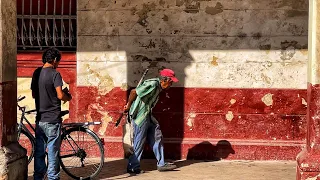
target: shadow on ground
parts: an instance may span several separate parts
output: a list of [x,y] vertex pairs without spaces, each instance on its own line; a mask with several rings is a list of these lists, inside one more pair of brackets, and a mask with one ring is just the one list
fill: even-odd
[[[201,143],[196,145],[188,150],[187,160],[167,160],[170,162],[174,162],[177,166],[179,168],[193,164],[202,162],[215,161],[220,161],[221,159],[225,159],[231,154],[236,154],[232,147],[230,143],[226,140],[221,140],[215,145],[214,145],[207,141]],[[109,160],[105,161],[102,171],[99,174],[95,179],[110,179],[108,178],[117,179],[124,179],[133,175],[126,173],[127,161],[126,159],[118,159],[116,160]],[[147,172],[157,170],[156,162],[155,158],[153,159],[142,159],[141,164],[141,168]],[[61,174],[61,179],[66,180],[71,179],[62,169]],[[32,175],[32,171],[29,170],[29,180],[33,179]],[[81,169],[82,172],[90,169],[94,166],[87,166],[85,170]],[[119,178],[113,178],[119,176],[123,176]],[[33,166],[33,162],[29,166]]]

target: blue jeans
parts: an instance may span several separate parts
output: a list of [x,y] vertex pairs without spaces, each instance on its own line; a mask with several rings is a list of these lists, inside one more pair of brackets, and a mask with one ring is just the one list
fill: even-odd
[[[61,123],[54,123],[54,124],[46,122],[37,122],[36,126],[36,130],[35,134],[36,138],[34,161],[34,180],[42,180],[47,171],[48,180],[60,180],[60,167],[59,160],[58,156],[61,143]],[[48,149],[48,167],[47,169],[45,161],[46,155],[46,149]]]
[[157,160],[157,166],[160,167],[165,165],[164,158],[163,145],[162,138],[163,140],[162,132],[161,132],[159,124],[152,121],[151,120],[151,115],[148,115],[146,119],[141,125],[140,127],[135,124],[132,120],[134,132],[134,138],[133,142],[134,154],[129,157],[128,167],[127,168],[131,170],[135,170],[140,169],[140,162],[144,147],[146,141],[146,139],[153,150],[153,151]]

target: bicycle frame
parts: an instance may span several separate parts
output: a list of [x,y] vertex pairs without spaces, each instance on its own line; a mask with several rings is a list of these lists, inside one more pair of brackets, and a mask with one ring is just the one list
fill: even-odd
[[[26,112],[25,109],[27,108],[23,107],[22,107],[18,105],[16,105],[18,106],[20,111],[22,112],[21,116],[20,121],[17,125],[18,136],[18,140],[20,138],[20,134],[22,130],[23,130],[30,135],[33,139],[33,141],[35,141],[35,137],[34,136],[29,130],[25,124],[24,125],[23,121],[27,122],[27,123],[30,128],[35,134],[35,129],[30,122],[25,116]],[[32,111],[27,111],[29,112],[28,114],[32,112],[34,112],[37,110],[30,110]]]

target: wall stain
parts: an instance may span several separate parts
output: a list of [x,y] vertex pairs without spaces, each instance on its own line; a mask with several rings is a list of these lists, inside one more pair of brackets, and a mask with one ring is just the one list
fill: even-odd
[[239,38],[243,38],[247,37],[247,34],[242,32],[237,35]]
[[266,75],[262,73],[261,72],[261,77],[264,83],[265,81],[267,84],[271,84],[271,78]]
[[176,0],[176,6],[180,7],[181,6],[184,4],[184,0]]
[[261,50],[270,50],[271,48],[271,44],[267,44],[265,45],[260,45],[259,48]]
[[160,0],[159,3],[160,6],[164,7],[165,3],[165,1],[164,0]]
[[154,60],[147,57],[148,56],[140,55],[133,55],[131,56],[133,60],[133,61],[148,62],[154,62],[152,61],[159,62],[165,62],[167,61],[166,58],[162,57],[156,57]]
[[214,56],[212,58],[211,65],[216,66],[218,66],[218,61],[217,63],[218,58]]
[[262,37],[261,33],[257,32],[259,33],[254,33],[253,35],[253,39],[258,40]]
[[186,2],[185,6],[185,10],[183,10],[187,13],[198,13],[200,10],[200,2],[194,1],[188,2],[190,1]]
[[305,8],[305,10],[309,10],[307,9],[308,7],[308,1],[300,1],[284,0],[280,0],[282,1],[278,1],[282,3],[278,5],[277,8],[279,8],[287,6],[291,7],[293,9],[300,9]]
[[152,39],[150,39],[149,42],[149,44],[144,44],[140,42],[139,41],[140,47],[144,47],[146,49],[156,48],[156,46],[155,41],[154,43]]
[[136,7],[132,7],[134,8],[131,8],[131,15],[135,15],[136,11],[137,11]]
[[281,42],[281,54],[280,58],[285,61],[285,60],[289,60],[295,55],[296,51],[296,49],[301,49],[302,46],[297,43],[299,42],[295,41],[283,41],[285,42]]
[[164,20],[162,21],[168,21],[168,19],[169,19],[167,15],[164,15],[162,19]]
[[287,13],[288,18],[289,17],[304,16],[308,16],[308,11],[293,10],[288,10]]
[[150,4],[143,4],[143,8],[139,11],[137,13],[139,17],[139,21],[138,19],[137,23],[144,27],[147,27],[148,25],[148,20],[147,22],[148,14],[148,13],[154,10],[155,10],[156,5],[154,2]]
[[141,61],[139,62],[148,61],[152,61],[152,59],[150,59],[147,57],[143,55],[133,55],[131,56],[134,62],[135,61]]
[[152,33],[152,30],[150,29],[146,29],[146,31],[148,34]]
[[215,7],[211,7],[207,6],[205,10],[206,13],[211,15],[215,15],[223,12],[223,5],[219,2],[217,2]]

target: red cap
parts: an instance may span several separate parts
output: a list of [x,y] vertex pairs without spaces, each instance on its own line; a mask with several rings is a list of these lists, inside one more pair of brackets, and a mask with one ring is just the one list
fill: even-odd
[[172,81],[174,82],[178,82],[179,81],[175,76],[175,74],[173,70],[169,69],[164,69],[160,71],[160,75],[163,76],[171,78]]

